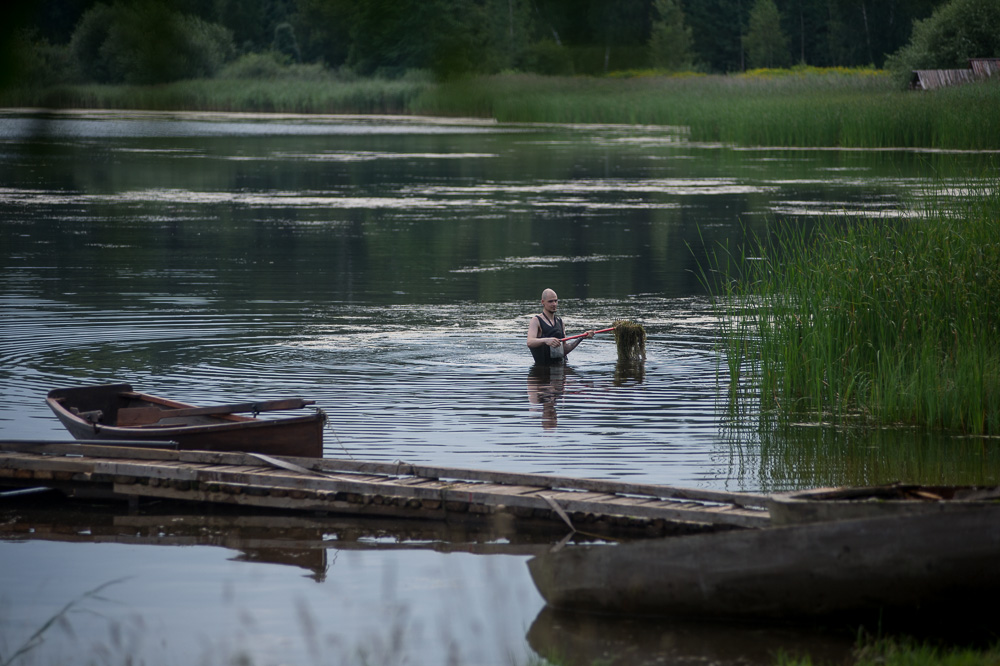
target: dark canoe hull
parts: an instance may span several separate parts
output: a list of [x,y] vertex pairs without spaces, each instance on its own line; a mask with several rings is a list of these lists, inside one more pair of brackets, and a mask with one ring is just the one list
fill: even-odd
[[774,525],[801,524],[805,523],[920,514],[945,513],[973,508],[983,508],[1000,504],[1000,487],[946,486],[931,486],[911,484],[894,484],[883,486],[856,488],[820,488],[775,495],[768,500],[769,514]]
[[[167,416],[155,425],[122,427],[115,424],[118,409],[155,406],[166,410],[190,408],[192,405],[134,392],[129,384],[104,385],[52,390],[47,396],[47,404],[75,439],[86,440],[173,441],[179,449],[227,452],[238,451],[283,456],[322,457],[325,416],[319,409],[307,415],[284,418],[261,419],[231,414],[171,418]],[[101,412],[101,419],[94,424],[79,414]]]
[[1000,506],[941,513],[831,522],[670,538],[616,545],[571,547],[531,559],[528,565],[537,588],[551,607],[583,611],[749,619],[797,619],[837,616],[895,619],[923,614],[939,617],[945,608],[950,619],[964,608],[971,613],[1000,590]]

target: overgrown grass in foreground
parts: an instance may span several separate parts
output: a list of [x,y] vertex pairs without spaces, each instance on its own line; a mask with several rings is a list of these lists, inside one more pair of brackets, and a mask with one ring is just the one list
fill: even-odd
[[772,241],[764,241],[760,257],[735,258],[722,254],[717,260],[723,274],[740,277],[723,281],[718,300],[723,316],[723,338],[734,405],[747,400],[758,403],[762,411],[783,417],[806,414],[884,424],[904,423],[974,434],[1000,435],[1000,183],[995,182],[957,212],[929,207],[908,222],[862,219],[846,224],[829,223],[812,238],[791,225],[780,228]]
[[[926,643],[920,644],[908,639],[881,639],[868,642],[858,649],[854,666],[995,666],[1000,663],[1000,647],[996,646],[984,649],[968,648],[940,648]],[[809,657],[797,658],[781,655],[777,661],[778,666],[812,666],[814,662]]]
[[484,117],[509,122],[650,124],[688,126],[692,140],[746,145],[977,149],[1000,149],[1000,81],[986,82],[929,92],[899,91],[888,74],[875,70],[797,68],[790,70],[758,70],[738,75],[668,75],[651,71],[604,77],[553,77],[525,74],[505,74],[438,83],[419,73],[400,79],[360,78],[310,67],[264,69],[245,62],[216,78],[151,86],[68,85],[32,90],[8,91],[0,96],[0,106],[308,113],[342,113],[411,114]]

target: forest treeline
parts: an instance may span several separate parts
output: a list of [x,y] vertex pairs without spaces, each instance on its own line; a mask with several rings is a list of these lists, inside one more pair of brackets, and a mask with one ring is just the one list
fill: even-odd
[[1000,56],[1000,2],[990,0],[277,0],[15,0],[7,10],[3,56],[9,84],[106,83],[148,84],[214,76],[225,67],[240,63],[248,76],[267,74],[268,63],[286,66],[305,65],[359,75],[393,77],[414,70],[430,71],[439,78],[514,71],[564,75],[596,75],[639,68],[725,74],[754,68],[805,65],[820,67],[965,67],[965,58]]

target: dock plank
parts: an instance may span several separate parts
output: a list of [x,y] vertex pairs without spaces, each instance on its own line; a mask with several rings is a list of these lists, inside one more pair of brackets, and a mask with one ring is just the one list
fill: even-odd
[[323,459],[273,458],[251,454],[161,450],[73,444],[35,445],[0,441],[0,481],[23,484],[62,475],[64,483],[129,497],[148,497],[305,511],[426,518],[451,520],[457,515],[486,516],[504,512],[523,520],[544,520],[572,527],[572,520],[596,521],[611,526],[636,522],[738,527],[762,527],[770,521],[758,495],[708,492],[665,486],[539,475],[498,473],[489,471]]

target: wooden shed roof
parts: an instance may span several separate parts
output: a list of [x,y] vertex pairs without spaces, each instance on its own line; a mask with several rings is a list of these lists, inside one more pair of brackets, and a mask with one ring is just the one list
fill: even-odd
[[970,65],[969,69],[951,69],[913,70],[910,85],[911,89],[930,90],[948,86],[964,84],[973,81],[1000,75],[1000,58],[975,58],[969,60]]

